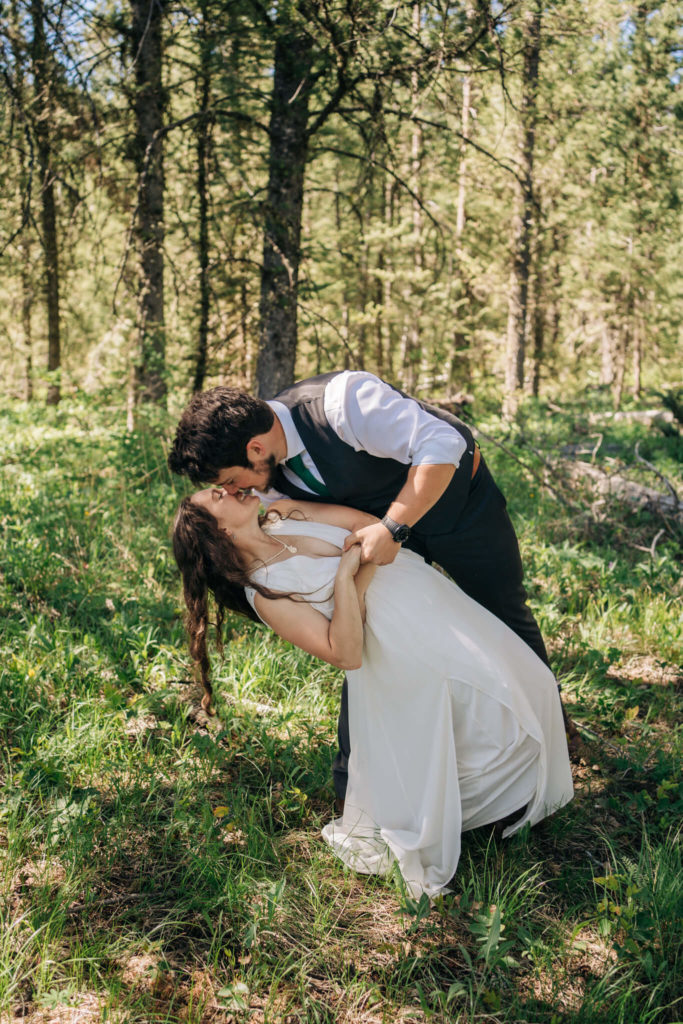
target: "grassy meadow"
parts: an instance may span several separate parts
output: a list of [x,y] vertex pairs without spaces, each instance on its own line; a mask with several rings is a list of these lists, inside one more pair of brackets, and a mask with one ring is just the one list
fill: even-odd
[[597,503],[546,465],[566,444],[582,443],[604,469],[627,465],[629,477],[665,492],[665,484],[635,456],[633,447],[683,494],[683,439],[629,419],[589,426],[590,400],[550,414],[542,404],[526,408],[523,431],[481,414],[476,424],[508,449],[482,439],[482,447],[506,496],[522,542],[530,592],[570,711],[583,728],[585,748],[575,770],[576,800],[546,822],[503,843],[484,830],[466,835],[453,892],[430,905],[407,898],[399,877],[367,878],[344,870],[318,837],[334,806],[331,775],[341,675],[248,622],[232,621],[224,661],[214,660],[217,716],[201,713],[187,660],[180,587],[169,544],[170,521],[186,485],[170,478],[164,461],[173,418],[144,421],[136,434],[125,431],[125,410],[74,398],[55,409],[7,405],[1,413],[0,532],[3,552],[0,583],[0,1022],[251,1022],[255,1024],[365,1022],[544,1022],[548,1024],[665,1024],[683,1020],[683,875],[680,844],[683,797],[681,774],[681,526],[653,512],[634,510],[611,499]]

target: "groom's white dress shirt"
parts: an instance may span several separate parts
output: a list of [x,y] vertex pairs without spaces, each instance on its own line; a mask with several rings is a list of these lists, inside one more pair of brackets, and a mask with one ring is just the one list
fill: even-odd
[[[391,458],[406,465],[452,464],[457,468],[466,449],[466,441],[453,427],[423,410],[414,399],[404,397],[373,374],[362,371],[345,371],[332,378],[326,387],[324,397],[324,411],[329,424],[341,439],[358,451],[362,450],[379,457]],[[300,455],[305,466],[318,480],[322,479],[295,426],[289,408],[273,399],[268,403],[282,425],[287,445],[287,459]],[[286,465],[282,465],[283,472],[296,486],[311,493],[311,489]],[[269,502],[283,496],[273,490],[262,496]]]

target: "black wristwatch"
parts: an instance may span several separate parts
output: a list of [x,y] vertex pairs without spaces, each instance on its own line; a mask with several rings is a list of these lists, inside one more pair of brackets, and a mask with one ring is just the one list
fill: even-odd
[[407,525],[398,523],[386,514],[381,521],[391,534],[395,543],[403,544],[408,540],[411,535],[412,529]]

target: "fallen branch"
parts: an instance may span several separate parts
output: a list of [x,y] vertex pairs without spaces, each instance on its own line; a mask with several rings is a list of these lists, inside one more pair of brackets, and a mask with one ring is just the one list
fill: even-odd
[[678,508],[681,506],[681,502],[675,489],[667,477],[663,474],[651,463],[643,457],[640,454],[639,450],[640,440],[635,443],[635,452],[636,458],[656,475],[665,485],[675,501]]
[[636,508],[650,508],[662,514],[679,519],[683,519],[683,511],[677,497],[664,494],[656,490],[634,482],[619,474],[609,475],[597,467],[586,463],[562,460],[563,466],[567,471],[570,478],[575,480],[582,479],[588,480],[596,491],[602,495],[615,497]]
[[116,896],[100,899],[96,899],[87,903],[76,903],[67,908],[65,912],[69,916],[80,914],[85,910],[90,910],[113,906],[124,903],[133,903],[137,902],[142,898],[142,894],[136,893],[123,893]]
[[603,746],[609,747],[618,754],[624,756],[624,748],[614,743],[597,733],[592,729],[576,719],[576,717],[571,719],[579,732],[584,734],[593,741]]
[[[512,450],[502,443],[471,424],[467,424],[475,439],[483,438],[489,443],[493,444],[500,449],[523,469],[525,473],[537,482],[539,486],[546,489],[559,501],[571,507],[577,507],[573,501],[571,501],[566,493],[562,494],[543,477],[537,473],[517,456]],[[552,464],[542,456],[539,456],[542,460],[544,464],[549,470],[553,468]],[[535,454],[539,454],[534,450]]]
[[649,547],[642,545],[634,545],[635,549],[642,551],[649,554],[653,560],[656,554],[656,546],[662,535],[666,532],[664,528],[661,528],[656,534],[650,546]]
[[655,558],[656,550],[656,546],[659,540],[665,532],[664,527],[658,531],[653,540],[650,550],[650,554],[653,560]]
[[591,455],[591,464],[594,464],[599,449],[602,444],[604,439],[604,433],[600,433],[597,435],[598,439],[596,444],[592,450]]
[[638,410],[631,410],[607,411],[590,413],[588,417],[588,421],[590,425],[602,423],[609,420],[618,421],[628,421],[642,423],[649,425],[659,421],[672,423],[674,419],[673,411],[656,408],[658,409]]

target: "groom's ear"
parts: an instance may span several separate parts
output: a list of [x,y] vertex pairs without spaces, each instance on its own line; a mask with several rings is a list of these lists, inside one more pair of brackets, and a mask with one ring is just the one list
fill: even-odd
[[250,461],[254,461],[254,459],[262,459],[266,457],[267,453],[266,447],[260,435],[250,439],[246,446],[246,453]]

